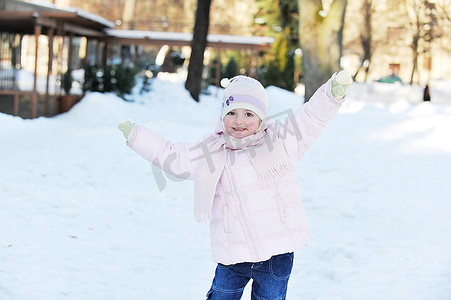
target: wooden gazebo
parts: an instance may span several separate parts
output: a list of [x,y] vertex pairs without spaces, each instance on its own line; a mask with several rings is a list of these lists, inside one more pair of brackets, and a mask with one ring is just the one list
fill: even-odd
[[[160,46],[167,45],[170,47],[179,47],[190,46],[193,35],[191,33],[150,31],[134,30],[108,29],[106,31],[107,35],[106,44],[137,45],[149,45]],[[211,48],[216,50],[219,58],[223,49],[244,50],[249,51],[253,54],[250,57],[250,65],[256,65],[258,57],[257,53],[265,49],[270,48],[275,39],[271,37],[253,36],[243,36],[216,34],[208,34],[207,39],[207,48]],[[216,68],[217,72],[216,77],[216,83],[219,87],[220,73],[220,59],[218,59]],[[253,76],[252,71],[252,67],[248,75]]]
[[[75,8],[58,8],[51,4],[36,4],[14,0],[0,0],[0,62],[0,102],[3,97],[14,97],[14,115],[19,115],[19,98],[27,98],[27,103],[31,103],[29,117],[33,118],[43,115],[54,115],[49,109],[50,100],[55,100],[60,90],[60,86],[51,88],[49,79],[52,75],[62,79],[62,72],[72,65],[73,49],[72,42],[75,37],[86,37],[88,42],[96,42],[95,61],[105,67],[107,61],[108,49],[114,45],[151,45],[159,47],[164,45],[173,46],[190,46],[192,34],[186,33],[128,30],[117,30],[114,23],[100,16]],[[17,85],[15,74],[17,67],[14,62],[15,56],[20,55],[13,41],[22,40],[23,35],[30,35],[35,37],[34,54],[34,67],[33,86],[31,90],[21,90]],[[266,37],[249,37],[225,35],[208,35],[208,47],[216,49],[228,49],[249,50],[254,53],[263,49],[270,47],[275,39]],[[42,45],[38,41],[41,35],[47,36],[48,43],[47,47],[48,57],[45,75],[46,75],[45,91],[40,93],[37,88],[38,68],[38,53]],[[57,53],[53,52],[56,37],[62,37],[68,40],[67,54],[67,65],[63,69],[59,65],[54,72],[53,60],[62,61],[62,49]],[[64,48],[64,42],[57,45]],[[258,55],[252,55],[253,59]]]
[[[56,8],[52,5],[36,4],[12,0],[0,0],[0,31],[2,34],[0,59],[4,62],[11,62],[7,64],[0,65],[0,95],[6,95],[13,96],[14,100],[14,114],[18,116],[19,108],[19,97],[31,98],[31,118],[37,117],[38,93],[37,85],[38,69],[38,53],[42,45],[39,44],[39,36],[46,35],[48,39],[48,44],[47,48],[48,56],[46,85],[43,97],[44,107],[43,112],[44,116],[49,114],[49,104],[50,96],[55,96],[50,94],[49,78],[51,74],[61,76],[53,71],[53,63],[55,55],[54,51],[54,41],[57,36],[69,38],[68,57],[68,66],[71,66],[72,52],[72,41],[75,36],[83,36],[89,39],[100,39],[106,36],[105,29],[110,28],[114,28],[114,23],[96,15],[75,8],[65,9]],[[33,87],[32,90],[21,90],[18,88],[15,76],[16,67],[13,62],[14,54],[14,47],[6,47],[5,43],[10,43],[16,39],[18,35],[20,41],[24,35],[34,35],[35,46],[34,51],[35,56],[34,65]],[[58,89],[53,86],[53,90],[57,93]],[[62,53],[57,53],[56,55],[62,55]]]

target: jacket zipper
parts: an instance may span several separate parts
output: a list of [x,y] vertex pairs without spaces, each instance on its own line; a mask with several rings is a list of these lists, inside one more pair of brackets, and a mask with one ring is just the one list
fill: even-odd
[[246,232],[250,240],[253,252],[257,257],[261,257],[258,254],[257,245],[256,240],[253,235],[248,221],[249,217],[244,207],[238,192],[238,189],[233,176],[231,169],[228,164],[226,164],[225,171],[226,171],[227,177],[232,187],[232,195],[234,195],[238,200],[240,207],[242,218]]

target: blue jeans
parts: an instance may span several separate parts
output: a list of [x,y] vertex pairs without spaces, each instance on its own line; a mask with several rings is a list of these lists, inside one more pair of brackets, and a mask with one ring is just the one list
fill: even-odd
[[292,270],[294,253],[286,253],[280,255],[272,256],[269,260],[255,263],[241,263],[229,265],[218,264],[212,284],[211,288],[207,294],[207,300],[236,300],[241,299],[242,294],[247,283],[253,278],[251,297],[252,300],[284,300],[286,296],[288,281]]

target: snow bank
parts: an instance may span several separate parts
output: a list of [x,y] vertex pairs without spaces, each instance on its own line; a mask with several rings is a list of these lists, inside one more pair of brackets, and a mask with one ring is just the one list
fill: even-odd
[[[166,178],[166,188],[159,193],[150,165],[126,147],[123,137],[116,127],[118,121],[129,118],[146,125],[174,141],[194,141],[215,128],[222,91],[210,87],[211,95],[202,95],[200,104],[191,100],[180,77],[161,73],[148,94],[135,95],[135,103],[128,103],[111,94],[90,93],[69,112],[56,117],[25,120],[0,113],[0,246],[0,299],[10,300],[109,299],[203,299],[210,286],[215,266],[210,256],[208,227],[197,224],[193,219],[192,182],[178,182]],[[295,263],[288,290],[288,299],[321,300],[348,300],[451,299],[451,218],[451,145],[450,141],[451,111],[448,84],[433,90],[433,103],[419,103],[419,89],[393,85],[372,84],[351,86],[349,98],[340,112],[305,156],[298,167],[303,199],[311,230],[311,245],[296,253]],[[269,86],[271,114],[301,106],[303,97]],[[250,299],[248,286],[243,299]]]

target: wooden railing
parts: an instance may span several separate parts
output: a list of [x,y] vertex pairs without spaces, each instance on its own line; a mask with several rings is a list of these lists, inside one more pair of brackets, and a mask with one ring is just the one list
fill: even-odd
[[[20,97],[23,96],[28,97],[30,98],[30,102],[33,98],[33,92],[31,91],[8,90],[0,90],[0,96],[4,95],[7,96],[11,96],[13,97],[14,105],[13,103],[14,109],[13,107],[14,116],[19,116],[19,109]],[[37,98],[37,95],[34,96]],[[0,99],[1,101],[1,97]]]

